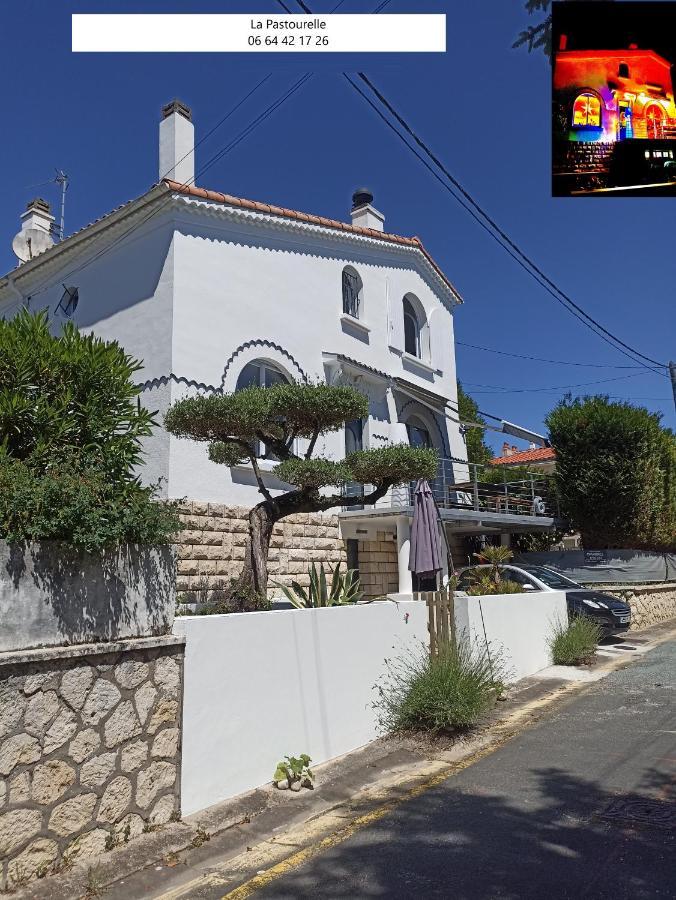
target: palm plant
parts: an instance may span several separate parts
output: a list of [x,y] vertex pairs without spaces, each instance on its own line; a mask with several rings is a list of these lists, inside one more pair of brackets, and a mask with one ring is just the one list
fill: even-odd
[[309,571],[310,583],[307,589],[294,580],[290,587],[274,581],[275,586],[280,588],[288,601],[296,608],[313,608],[328,607],[356,603],[362,596],[357,570],[349,569],[343,574],[340,570],[340,562],[332,570],[329,566],[330,584],[323,563],[319,568],[313,563]]
[[501,580],[500,566],[505,564],[511,560],[513,556],[512,551],[507,547],[499,545],[497,546],[490,545],[485,547],[482,551],[473,555],[482,563],[491,565],[489,576],[494,583],[498,584]]

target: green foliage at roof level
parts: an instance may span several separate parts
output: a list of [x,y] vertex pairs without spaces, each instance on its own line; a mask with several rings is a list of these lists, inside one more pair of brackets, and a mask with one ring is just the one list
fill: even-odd
[[571,527],[580,531],[584,548],[668,550],[676,550],[676,437],[670,429],[660,426],[660,415],[624,402],[612,402],[605,395],[573,399],[565,398],[548,416],[546,422],[557,457],[556,479],[563,513],[569,519]]
[[[465,431],[465,437],[468,462],[484,466],[488,465],[495,454],[485,442],[483,429],[469,426]],[[481,415],[476,401],[464,391],[459,380],[457,384],[458,408],[458,418],[463,422],[471,422],[486,425],[485,419]]]
[[[343,429],[347,422],[368,417],[368,399],[354,388],[316,383],[276,384],[270,388],[250,387],[234,393],[186,398],[175,403],[165,415],[165,426],[173,435],[208,443],[208,458],[227,467],[249,462],[263,499],[249,514],[249,541],[239,586],[243,596],[265,596],[268,578],[267,563],[273,525],[290,514],[327,511],[332,508],[369,505],[384,497],[390,487],[422,478],[434,478],[439,460],[435,451],[401,445],[388,446],[354,452],[342,460],[334,460],[315,453],[322,435]],[[279,480],[291,486],[287,491],[273,493],[268,487],[258,459],[261,445],[278,460],[272,473]],[[364,485],[364,491],[345,496],[344,485],[355,482]]]

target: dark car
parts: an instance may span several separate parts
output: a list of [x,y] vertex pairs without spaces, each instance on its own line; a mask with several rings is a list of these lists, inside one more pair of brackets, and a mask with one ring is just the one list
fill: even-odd
[[[516,582],[522,586],[524,591],[541,591],[545,592],[560,591],[565,592],[569,616],[585,615],[597,622],[604,636],[620,633],[628,630],[631,623],[631,609],[628,604],[604,592],[588,589],[555,571],[543,566],[524,564],[498,566],[502,579]],[[472,573],[478,570],[489,570],[491,566],[473,566],[460,572],[457,591],[465,591],[472,583]]]

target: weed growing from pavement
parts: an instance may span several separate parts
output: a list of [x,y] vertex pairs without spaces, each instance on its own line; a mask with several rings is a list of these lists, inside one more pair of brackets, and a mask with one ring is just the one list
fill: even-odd
[[387,672],[380,684],[376,686],[378,697],[374,705],[377,711],[379,728],[386,733],[426,732],[435,734],[466,729],[476,724],[484,714],[491,709],[502,692],[506,673],[498,653],[489,654],[485,648],[461,638],[456,646],[450,645],[441,648],[437,656],[432,657],[424,645],[395,662],[387,660]]
[[574,665],[591,661],[595,653],[596,647],[601,637],[601,629],[589,616],[576,616],[565,626],[561,623],[557,623],[549,640],[554,665]]

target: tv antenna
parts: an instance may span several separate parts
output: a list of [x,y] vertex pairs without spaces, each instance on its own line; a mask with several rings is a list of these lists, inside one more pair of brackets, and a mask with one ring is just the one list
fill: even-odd
[[61,188],[60,222],[59,231],[59,240],[63,241],[65,237],[65,203],[66,193],[69,182],[69,178],[62,170],[56,169],[56,176],[54,180]]

